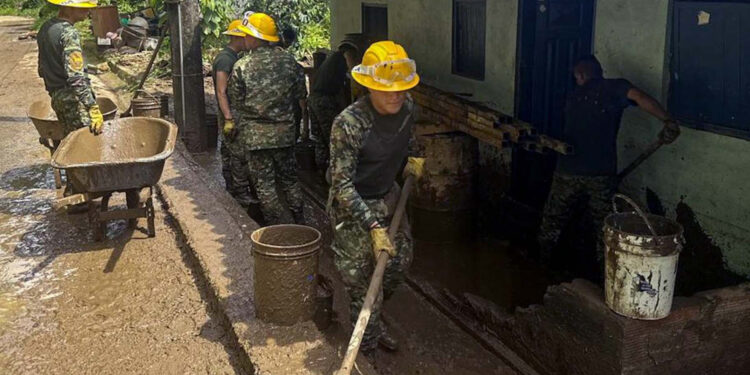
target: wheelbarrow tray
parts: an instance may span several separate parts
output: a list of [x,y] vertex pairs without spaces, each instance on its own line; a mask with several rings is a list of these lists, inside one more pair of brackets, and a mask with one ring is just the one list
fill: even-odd
[[[31,119],[40,136],[45,139],[50,139],[54,141],[61,141],[65,136],[64,129],[60,124],[54,111],[51,106],[50,99],[34,101],[27,111],[27,116]],[[118,108],[112,99],[104,96],[95,98],[105,120],[111,120],[115,118]]]
[[103,133],[97,136],[84,129],[79,129],[69,134],[62,142],[53,155],[51,166],[61,169],[65,169],[68,180],[76,191],[89,193],[121,191],[155,185],[160,179],[165,161],[174,151],[177,134],[177,126],[162,119],[139,117],[129,117],[106,122],[103,127]]

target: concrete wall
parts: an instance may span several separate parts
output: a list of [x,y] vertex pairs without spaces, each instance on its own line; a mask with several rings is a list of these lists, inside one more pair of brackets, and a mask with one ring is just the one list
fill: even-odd
[[[750,199],[750,185],[747,181],[750,162],[750,142],[708,132],[683,128],[681,138],[672,145],[665,146],[650,158],[625,181],[624,188],[628,193],[644,198],[646,188],[653,190],[664,205],[668,216],[674,217],[677,204],[682,202],[692,209],[700,226],[723,252],[724,260],[732,271],[750,276]],[[664,103],[668,87],[668,58],[670,19],[670,0],[609,0],[597,2],[594,50],[609,77],[624,77]],[[661,127],[660,123],[635,107],[626,111],[619,137],[619,160],[621,168],[635,158],[655,137]]]
[[[625,181],[622,189],[643,201],[646,189],[652,190],[661,201],[668,216],[674,217],[677,205],[683,203],[695,213],[695,218],[709,240],[721,249],[723,260],[731,271],[750,277],[750,186],[747,182],[750,154],[747,141],[683,127],[682,136],[675,144],[664,147],[648,160]],[[487,2],[486,78],[483,82],[467,79],[451,74],[452,0],[375,0],[364,2],[388,4],[389,37],[402,44],[417,62],[419,71],[426,83],[447,91],[476,93],[472,100],[485,102],[491,107],[508,114],[513,114],[515,76],[518,0],[496,0]],[[664,103],[666,97],[668,78],[668,41],[671,0],[599,0],[596,4],[594,40],[594,51],[601,61],[608,77],[624,77]],[[621,168],[634,158],[656,137],[661,125],[635,107],[625,112],[619,139],[619,159]],[[361,28],[361,0],[332,0],[332,41],[334,45],[348,32],[359,32]]]
[[514,105],[515,66],[518,0],[496,0],[487,2],[487,31],[485,77],[484,81],[474,80],[451,74],[452,28],[452,0],[392,0],[386,1],[332,0],[332,45],[336,45],[347,32],[361,32],[361,4],[387,4],[388,8],[389,38],[404,46],[411,57],[416,60],[421,78],[427,83],[446,91],[473,93],[472,101],[481,102],[504,113],[512,114]]

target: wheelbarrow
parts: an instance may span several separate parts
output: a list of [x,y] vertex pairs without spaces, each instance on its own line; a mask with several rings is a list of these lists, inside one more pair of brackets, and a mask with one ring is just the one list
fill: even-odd
[[[33,102],[26,113],[31,120],[40,135],[39,142],[50,150],[50,155],[52,155],[59,145],[65,135],[63,127],[59,123],[57,117],[51,106],[50,100],[46,99]],[[96,99],[102,113],[105,121],[114,119],[117,113],[118,107],[110,98],[102,96]],[[59,170],[55,169],[54,174],[55,184],[57,189],[62,189],[62,179]]]
[[[55,203],[55,208],[84,203],[88,203],[88,213],[89,221],[93,227],[95,240],[100,241],[105,238],[107,221],[117,219],[127,219],[131,228],[135,228],[137,218],[146,218],[148,223],[148,237],[155,237],[153,194],[153,187],[160,179],[165,161],[174,150],[178,130],[175,125],[162,119],[139,117],[129,117],[106,122],[106,131],[98,136],[90,133],[87,129],[79,129],[71,133],[62,141],[52,157],[52,166],[57,169],[64,169],[73,194],[58,199]],[[121,192],[126,194],[127,209],[109,210],[108,204],[112,193]],[[140,202],[140,192],[144,189],[148,189],[148,197],[144,202]],[[94,200],[98,198],[103,198],[98,208]]]

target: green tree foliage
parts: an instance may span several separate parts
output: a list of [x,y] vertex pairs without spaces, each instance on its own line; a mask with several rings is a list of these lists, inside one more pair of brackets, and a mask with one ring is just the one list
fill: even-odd
[[245,8],[249,10],[266,13],[272,16],[276,21],[279,29],[291,28],[298,33],[298,39],[292,49],[298,57],[312,54],[317,48],[329,48],[330,30],[330,9],[329,0],[248,0]]

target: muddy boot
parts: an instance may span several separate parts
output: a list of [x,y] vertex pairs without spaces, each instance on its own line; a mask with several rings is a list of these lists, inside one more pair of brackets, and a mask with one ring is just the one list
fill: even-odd
[[398,341],[386,331],[384,330],[381,335],[378,339],[378,344],[382,347],[387,351],[394,352],[398,350]]

